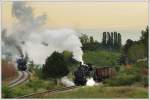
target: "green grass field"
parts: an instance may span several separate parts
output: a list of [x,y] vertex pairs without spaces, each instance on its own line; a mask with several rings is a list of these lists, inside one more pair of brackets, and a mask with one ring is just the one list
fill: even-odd
[[91,51],[86,51],[83,56],[83,61],[84,59],[85,63],[90,63],[94,65],[99,67],[108,66],[114,66],[118,63],[116,62],[118,58],[120,55],[121,54],[116,52],[102,51],[93,51],[95,52]]
[[132,87],[128,86],[114,87],[99,86],[89,87],[86,86],[79,88],[72,90],[71,90],[64,92],[46,95],[41,98],[75,98],[73,99],[78,98],[109,98],[107,99],[116,98],[148,98],[148,90],[147,88],[139,87]]
[[33,79],[29,81],[14,87],[13,89],[9,88],[8,87],[7,85],[3,85],[3,88],[2,90],[3,96],[1,97],[6,98],[13,98],[25,95],[36,92],[43,91],[50,89],[59,88],[63,87],[61,84],[57,85],[51,80],[44,80],[36,78]]

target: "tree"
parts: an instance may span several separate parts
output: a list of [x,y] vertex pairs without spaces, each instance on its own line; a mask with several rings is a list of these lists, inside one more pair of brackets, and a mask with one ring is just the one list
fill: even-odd
[[111,36],[109,32],[107,32],[107,47],[110,51],[111,45]]
[[146,29],[141,31],[142,37],[141,35],[140,41],[141,39],[142,43],[144,43],[145,48],[145,52],[146,52],[148,58],[148,42],[149,38],[148,40],[149,34],[149,30],[148,25]]
[[125,55],[127,55],[128,49],[133,45],[133,41],[130,39],[129,38],[126,42],[126,44],[124,46],[123,50]]
[[116,50],[121,48],[121,34],[116,32],[111,32],[111,35],[110,32],[103,32],[102,44],[105,49],[112,50]]
[[117,41],[118,35],[117,37],[117,32],[114,32],[114,49],[117,49],[118,39]]
[[33,61],[29,61],[28,68],[29,71],[32,72],[33,72],[34,66],[34,62]]
[[105,48],[107,43],[106,36],[106,32],[103,32],[102,44]]
[[113,48],[113,32],[111,32],[110,42],[110,46],[112,50]]
[[97,40],[96,42],[91,35],[89,38],[86,34],[82,34],[82,37],[81,35],[80,40],[82,44],[82,50],[88,50],[93,51],[98,49],[102,46],[101,45]]
[[94,43],[94,40],[92,36],[90,36],[90,42],[91,44]]
[[72,58],[73,60],[73,56],[72,52],[66,51],[66,50],[62,52],[64,59],[67,63],[71,62]]
[[82,34],[82,36],[80,38],[81,43],[83,44],[87,44],[89,41],[88,36],[86,34]]
[[145,52],[144,44],[142,43],[140,44],[136,44],[131,46],[128,51],[128,55],[127,55],[130,61],[131,62],[135,63],[138,59],[143,59],[145,57],[145,53],[144,50]]
[[118,48],[121,48],[121,44],[122,46],[121,41],[121,35],[122,34],[118,33]]
[[58,83],[58,79],[62,77],[67,75],[69,72],[67,65],[62,54],[55,51],[56,52],[52,52],[54,53],[46,59],[45,65],[43,65],[43,69],[42,70],[45,77],[48,78],[57,79],[57,83]]
[[126,42],[126,43],[123,48],[123,52],[122,55],[124,62],[123,60],[124,64],[128,64],[130,62],[128,58],[130,58],[128,56],[128,52],[129,48],[133,45],[134,42],[130,39],[129,38]]

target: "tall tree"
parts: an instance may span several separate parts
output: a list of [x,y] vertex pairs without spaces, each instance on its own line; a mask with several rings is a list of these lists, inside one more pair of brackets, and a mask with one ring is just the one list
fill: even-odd
[[110,46],[112,50],[113,48],[113,38],[114,40],[113,36],[113,32],[111,32],[110,42]]
[[118,40],[117,32],[114,32],[114,48],[117,49],[118,42],[117,38]]
[[121,42],[121,35],[122,34],[118,33],[118,49],[121,48],[122,43]]
[[102,44],[105,48],[107,44],[106,33],[106,32],[103,32]]
[[83,44],[87,44],[89,41],[89,39],[87,35],[86,34],[82,34],[82,36],[80,38],[81,43]]
[[129,48],[133,45],[133,41],[130,39],[129,38],[126,42],[126,44],[125,44],[123,49],[125,54],[127,54]]
[[141,36],[140,40],[144,43],[145,47],[145,51],[147,55],[148,58],[148,42],[149,38],[148,40],[149,34],[149,29],[147,25],[146,29],[141,31],[142,36]]
[[92,36],[90,36],[90,43],[94,43],[94,40]]
[[107,47],[110,51],[111,45],[111,36],[109,32],[107,32]]
[[42,68],[43,73],[46,78],[51,78],[57,80],[57,84],[59,79],[60,78],[67,75],[69,72],[69,70],[62,54],[55,51],[53,54],[46,59],[45,65],[43,65],[43,70]]

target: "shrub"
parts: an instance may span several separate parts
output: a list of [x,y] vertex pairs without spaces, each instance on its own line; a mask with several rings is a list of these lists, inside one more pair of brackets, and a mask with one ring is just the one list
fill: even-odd
[[131,85],[135,83],[135,82],[139,82],[143,79],[142,78],[139,68],[133,67],[130,69],[123,68],[123,69],[119,71],[117,75],[111,79],[104,80],[106,81],[104,83],[111,86],[116,86],[127,85]]
[[16,97],[21,96],[29,93],[25,90],[28,90],[26,88],[28,87],[25,88],[16,88],[13,92],[14,96]]
[[38,91],[36,90],[40,87],[42,87],[43,83],[42,85],[42,80],[36,79],[32,80],[30,80],[27,84],[27,85],[29,88],[33,88],[34,91]]
[[139,68],[140,71],[142,68],[148,68],[148,62],[146,61],[141,61],[136,63],[132,66],[138,68]]
[[13,96],[12,90],[7,86],[6,85],[2,85],[2,97],[5,98],[12,98]]
[[139,43],[141,44],[135,44],[130,47],[128,51],[128,54],[129,60],[136,62],[137,60],[145,57],[146,56],[145,47],[143,43]]
[[149,80],[147,76],[145,76],[141,79],[143,79],[143,84],[144,86],[148,86],[148,80]]
[[35,75],[39,78],[42,79],[46,79],[46,76],[45,78],[43,71],[42,73],[42,68],[35,68],[34,71],[35,71]]
[[112,66],[112,67],[117,65],[117,60],[120,55],[121,54],[116,52],[102,51],[86,51],[85,53],[84,51],[83,59],[85,63],[89,63],[94,65],[98,67],[107,66]]

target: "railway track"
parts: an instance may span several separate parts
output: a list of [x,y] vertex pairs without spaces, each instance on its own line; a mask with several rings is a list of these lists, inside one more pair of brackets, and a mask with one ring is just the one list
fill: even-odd
[[27,98],[31,97],[36,96],[47,94],[49,94],[61,92],[73,89],[77,88],[79,86],[72,86],[70,87],[65,87],[57,89],[52,89],[44,91],[33,93],[26,95],[18,97],[15,98]]
[[12,88],[15,86],[16,86],[24,82],[28,79],[29,75],[29,72],[25,71],[21,71],[17,72],[19,73],[18,79],[17,77],[14,81],[13,79],[10,83],[9,81],[8,85],[11,89]]

